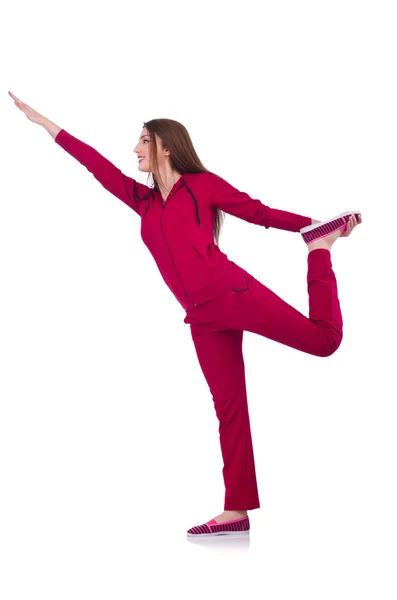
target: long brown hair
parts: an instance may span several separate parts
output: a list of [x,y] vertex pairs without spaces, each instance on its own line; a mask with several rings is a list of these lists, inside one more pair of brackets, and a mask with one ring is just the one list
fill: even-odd
[[[195,150],[189,134],[186,128],[179,121],[163,118],[159,118],[144,122],[144,126],[149,131],[151,139],[155,141],[155,134],[160,138],[163,147],[170,151],[170,163],[173,169],[180,173],[187,173],[212,172],[205,168],[203,164],[200,160]],[[148,175],[152,177],[155,188],[158,187],[158,182],[162,181],[158,167],[157,150],[157,144],[152,142],[150,150],[150,158],[153,171]],[[225,217],[224,212],[216,208],[214,211],[214,223],[213,230],[215,243],[219,246],[219,237],[223,221]]]

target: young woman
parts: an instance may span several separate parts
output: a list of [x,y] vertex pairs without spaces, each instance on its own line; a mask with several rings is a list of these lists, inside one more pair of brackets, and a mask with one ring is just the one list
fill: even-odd
[[[188,132],[181,123],[168,119],[154,119],[145,123],[136,146],[139,171],[152,174],[154,186],[148,187],[127,176],[92,147],[79,140],[38,113],[9,92],[16,105],[32,122],[42,125],[62,148],[87,168],[108,191],[125,203],[141,217],[141,237],[152,255],[165,282],[186,312],[185,323],[189,325],[198,359],[212,395],[219,426],[225,488],[224,512],[204,524],[189,529],[187,533],[192,536],[209,536],[229,534],[248,534],[250,526],[247,511],[260,507],[256,477],[247,400],[242,343],[244,331],[249,331],[304,352],[321,357],[331,356],[340,346],[343,326],[335,276],[332,268],[330,250],[337,239],[349,236],[356,225],[362,222],[359,212],[348,212],[323,222],[285,211],[271,208],[235,188],[219,176],[205,169],[194,148]],[[221,210],[257,225],[301,233],[308,250],[308,265],[307,278],[309,302],[309,317],[304,316],[227,257],[218,246],[222,215]]]

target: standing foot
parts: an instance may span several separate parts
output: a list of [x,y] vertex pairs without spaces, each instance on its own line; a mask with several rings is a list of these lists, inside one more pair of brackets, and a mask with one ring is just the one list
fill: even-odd
[[229,535],[233,536],[248,535],[250,532],[250,524],[248,515],[246,510],[237,511],[225,511],[214,519],[212,519],[206,523],[190,528],[187,532],[188,537],[201,538]]
[[247,515],[247,510],[238,510],[234,511],[225,511],[221,514],[215,517],[215,519],[218,523],[222,523],[242,518]]

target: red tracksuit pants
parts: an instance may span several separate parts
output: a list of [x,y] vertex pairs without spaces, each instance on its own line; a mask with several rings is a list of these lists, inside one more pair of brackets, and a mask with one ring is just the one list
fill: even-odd
[[332,267],[330,252],[324,248],[309,251],[307,279],[309,300],[309,318],[303,315],[250,275],[246,281],[226,294],[202,304],[188,311],[184,322],[189,324],[198,359],[213,398],[214,405],[219,424],[220,443],[224,466],[223,473],[225,488],[224,510],[252,510],[260,507],[256,476],[247,399],[244,362],[242,350],[243,332],[249,331],[304,352],[321,357],[330,356],[340,345],[342,338],[342,319],[335,276]]

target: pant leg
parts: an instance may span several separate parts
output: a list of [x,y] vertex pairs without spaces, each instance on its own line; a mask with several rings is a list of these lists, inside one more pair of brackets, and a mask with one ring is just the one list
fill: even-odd
[[298,350],[314,355],[324,357],[329,356],[335,352],[341,343],[343,324],[335,275],[332,268],[330,250],[318,249],[308,253],[308,263],[307,282],[309,298],[309,317],[302,314],[253,277],[239,290],[232,290],[223,296],[210,301],[197,308],[192,316],[196,321],[205,319],[214,322],[219,328],[253,332]]
[[247,399],[244,363],[242,349],[243,331],[220,330],[209,323],[193,323],[190,327],[192,337],[200,365],[211,392],[217,417],[219,421],[219,431],[221,450],[224,464],[223,473],[225,488],[224,510],[251,510],[260,507],[257,485]]
[[246,395],[242,342],[243,331],[250,331],[301,351],[318,356],[330,356],[341,344],[343,323],[338,296],[336,279],[332,267],[330,252],[324,248],[309,252],[307,280],[309,299],[309,318],[303,315],[250,275],[248,282],[243,282],[239,290],[233,290],[222,296],[196,307],[187,313],[184,323],[190,324],[192,336],[200,364],[213,396],[215,408],[220,424],[219,430],[224,466],[223,471],[226,489],[225,510],[248,510],[260,507],[259,503]]

